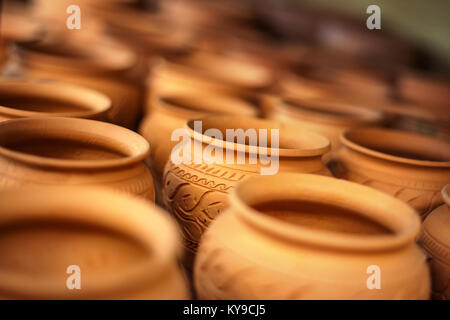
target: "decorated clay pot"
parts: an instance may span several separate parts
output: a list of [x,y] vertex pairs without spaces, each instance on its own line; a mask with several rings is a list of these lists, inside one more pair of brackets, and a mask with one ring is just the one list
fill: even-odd
[[176,261],[179,247],[178,234],[175,225],[163,212],[136,198],[101,188],[66,186],[62,187],[43,187],[0,192],[0,230],[0,298],[7,299],[188,299],[187,285]]
[[146,140],[137,134],[125,128],[102,122],[82,119],[68,118],[42,117],[44,118],[28,118],[11,120],[0,123],[0,189],[22,188],[26,186],[55,185],[99,185],[112,188],[140,196],[154,202],[154,191],[153,180],[149,170],[142,161],[149,155],[149,146]]
[[[239,116],[216,116],[187,121],[187,132],[189,133],[191,150],[187,161],[174,161],[174,155],[184,154],[179,148],[181,142],[173,149],[171,157],[166,165],[163,178],[163,196],[164,202],[169,211],[176,217],[182,228],[184,236],[184,243],[188,253],[187,262],[188,268],[190,263],[189,259],[195,254],[202,234],[213,220],[228,206],[228,194],[238,182],[249,176],[261,174],[275,174],[279,172],[291,172],[312,173],[324,175],[330,175],[322,161],[322,157],[330,148],[329,140],[322,136],[288,125],[282,125],[276,122]],[[262,138],[257,142],[248,137],[243,140],[232,138],[225,140],[227,130],[253,130],[257,134],[261,134],[266,130],[267,138],[267,148],[263,145],[266,140]],[[211,138],[206,130],[218,130],[222,136]],[[277,133],[279,137],[277,148],[275,137]],[[210,153],[212,148],[216,149],[215,153]],[[200,120],[202,128],[197,128]]]
[[200,299],[405,299],[428,299],[430,291],[430,278],[425,256],[414,240],[419,232],[420,220],[413,209],[397,199],[376,190],[358,184],[318,175],[284,173],[273,176],[255,176],[242,181],[233,191],[230,197],[230,207],[220,215],[203,236],[195,262],[194,278],[196,291]]
[[418,211],[423,219],[435,208],[442,203],[439,192],[450,179],[450,145],[444,141],[406,132],[385,129],[369,128],[349,129],[341,135],[342,146],[333,156],[328,164],[335,176],[367,185],[386,192],[406,202]]
[[26,75],[38,78],[53,78],[88,87],[103,93],[112,100],[112,107],[108,115],[109,120],[115,124],[131,128],[135,126],[141,110],[142,89],[138,79],[131,76],[134,72],[134,67],[136,63],[136,56],[130,51],[107,38],[91,38],[82,36],[76,41],[68,39],[47,39],[42,42],[21,44],[19,48],[19,62]]
[[72,85],[57,81],[49,80],[36,81],[22,80],[18,81],[8,80],[0,80],[0,121],[3,121],[18,118],[41,117],[51,116],[83,118],[101,120],[106,119],[106,114],[111,107],[111,100],[104,95],[92,90],[82,87]]
[[151,167],[157,181],[161,182],[165,164],[169,158],[171,150],[178,143],[171,140],[171,136],[175,129],[183,128],[187,120],[204,116],[210,114],[220,114],[252,116],[256,116],[258,112],[257,108],[249,101],[228,95],[205,92],[201,94],[192,92],[184,94],[174,94],[161,97],[152,103],[149,100],[149,114],[144,118],[139,131],[149,142],[152,147],[150,162]]
[[434,299],[450,299],[450,232],[450,185],[448,184],[442,189],[442,196],[445,202],[443,205],[435,209],[425,220],[422,228],[421,239],[425,250],[430,258],[430,264],[433,287],[432,295]]
[[350,103],[335,101],[331,99],[315,99],[311,100],[287,99],[284,100],[277,99],[272,100],[273,106],[268,112],[267,117],[274,120],[293,124],[305,129],[313,131],[325,136],[330,140],[333,150],[340,146],[339,136],[345,129],[381,124],[383,120],[383,116],[382,112],[372,109]]

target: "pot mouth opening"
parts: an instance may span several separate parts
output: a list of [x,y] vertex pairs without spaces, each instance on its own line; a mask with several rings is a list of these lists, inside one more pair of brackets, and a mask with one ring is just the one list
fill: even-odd
[[348,123],[352,124],[357,123],[365,124],[378,122],[382,120],[382,112],[375,110],[352,103],[340,102],[328,100],[321,98],[304,100],[306,99],[285,98],[281,103],[284,108],[290,113],[299,113],[299,115],[307,118],[311,117],[318,121],[337,123]]
[[163,96],[159,99],[162,104],[163,110],[172,110],[176,112],[184,112],[201,115],[204,114],[231,114],[229,115],[238,114],[252,116],[257,114],[257,110],[251,103],[239,98],[220,94],[202,94],[198,93],[198,94],[193,93],[191,94],[178,94]]
[[[1,194],[0,243],[0,290],[19,297],[53,299],[65,297],[93,298],[114,294],[122,294],[158,279],[177,254],[175,229],[167,218],[155,208],[151,208],[145,203],[125,195],[119,195],[113,191],[92,187],[45,187],[37,189],[24,189],[20,191],[9,191]],[[79,266],[81,273],[81,282],[82,290],[67,290],[66,280],[74,270],[66,271],[69,266]],[[100,199],[104,200],[100,206],[94,206]],[[123,214],[123,209],[127,207],[127,215]]]
[[[377,251],[394,249],[412,243],[420,228],[420,219],[414,210],[399,200],[381,192],[358,184],[328,177],[308,174],[288,174],[282,173],[274,176],[256,176],[248,178],[235,188],[231,196],[231,206],[235,208],[238,215],[253,226],[279,238],[292,242],[301,243],[307,243],[313,246],[351,251]],[[351,195],[359,195],[352,199]]]
[[140,163],[149,153],[149,145],[145,139],[132,131],[112,124],[91,120],[57,117],[43,117],[39,118],[25,118],[12,120],[0,123],[0,155],[31,165],[63,169],[106,169]]
[[439,167],[450,167],[450,144],[442,140],[435,139],[419,135],[413,133],[396,130],[375,128],[364,128],[360,129],[350,129],[342,133],[341,138],[341,142],[347,147],[367,155],[386,160],[413,165]]
[[0,113],[4,113],[13,117],[53,116],[88,118],[101,115],[107,112],[111,107],[111,100],[104,95],[89,89],[53,81],[46,81],[42,80],[33,82],[29,81],[4,81],[0,82]]
[[[330,141],[326,138],[316,133],[301,129],[291,125],[257,118],[242,116],[209,116],[201,118],[188,120],[186,124],[187,128],[190,133],[192,138],[203,143],[214,145],[226,149],[245,151],[245,153],[253,153],[264,152],[269,155],[275,153],[282,157],[294,157],[298,156],[309,157],[319,156],[324,154],[330,150]],[[278,136],[278,146],[272,146],[272,138]],[[196,128],[196,123],[201,123],[201,128]],[[215,136],[216,133],[221,135],[220,139]]]

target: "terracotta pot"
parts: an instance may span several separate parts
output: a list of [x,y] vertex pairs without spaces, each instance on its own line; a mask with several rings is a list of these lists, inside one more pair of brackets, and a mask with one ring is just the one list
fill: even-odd
[[[247,144],[229,142],[219,139],[213,139],[199,132],[194,132],[194,120],[187,121],[187,129],[190,135],[192,147],[191,163],[175,164],[171,159],[167,162],[164,173],[163,196],[166,207],[178,220],[183,230],[185,247],[188,253],[186,265],[190,266],[192,257],[195,253],[202,234],[219,213],[228,206],[228,195],[237,183],[246,177],[262,173],[262,168],[268,170],[271,164],[278,167],[278,171],[264,172],[264,174],[273,174],[279,172],[290,172],[313,173],[325,175],[330,175],[322,161],[322,157],[330,148],[330,143],[325,137],[287,125],[281,125],[276,122],[239,116],[217,116],[201,118],[203,131],[216,128],[221,131],[225,138],[226,129],[252,129],[256,130],[267,129],[269,139],[271,135],[270,129],[279,129],[279,148],[270,149],[270,143],[267,148],[260,147],[257,151]],[[195,161],[196,154],[212,147],[216,146],[222,150],[222,159],[215,159],[207,155],[200,161]],[[226,162],[227,150],[235,153],[232,163]],[[260,157],[265,154],[273,158],[271,163],[265,163]],[[238,163],[236,150],[241,150],[239,155],[244,157],[243,162]],[[194,140],[201,150],[195,149]],[[179,152],[176,146],[172,152]],[[251,158],[259,158],[250,163]],[[279,160],[275,158],[277,151]]]
[[254,105],[249,101],[235,97],[226,95],[210,93],[206,92],[200,95],[196,93],[172,95],[163,96],[154,102],[150,113],[143,120],[139,130],[140,134],[145,137],[152,147],[152,151],[150,157],[149,162],[157,184],[162,185],[162,178],[165,165],[170,156],[171,150],[178,143],[171,140],[171,136],[175,129],[183,128],[187,120],[195,118],[199,118],[211,114],[256,116],[258,111]]
[[[195,263],[195,286],[199,299],[407,299],[428,299],[430,291],[430,277],[424,254],[414,242],[420,227],[420,221],[413,209],[395,198],[370,188],[341,180],[309,174],[281,174],[273,176],[260,176],[248,178],[237,186],[230,197],[230,206],[211,226],[203,237]],[[373,288],[377,275],[371,267],[378,267],[381,289]]]
[[340,102],[330,99],[307,99],[303,100],[295,99],[287,99],[283,100],[277,99],[272,101],[274,104],[266,116],[270,119],[290,123],[299,127],[316,132],[327,137],[331,142],[332,148],[335,149],[340,146],[339,136],[345,129],[381,124],[383,120],[383,113],[354,103]]
[[0,123],[0,180],[0,189],[20,188],[31,185],[101,185],[137,195],[154,202],[154,191],[153,180],[149,170],[142,162],[149,154],[149,146],[145,139],[133,132],[124,128],[103,122],[82,119],[45,117],[40,118],[16,119]]
[[[2,231],[0,238],[0,298],[8,299],[188,299],[187,285],[176,261],[179,247],[178,234],[174,223],[161,211],[136,198],[119,194],[102,188],[65,186],[66,187],[46,187],[0,192],[0,227]],[[67,284],[72,285],[70,277],[75,275],[74,270],[67,271],[68,267],[74,265],[79,267],[81,284],[80,290],[67,288]]]
[[50,116],[82,118],[102,120],[106,118],[106,114],[111,107],[111,100],[104,95],[89,89],[51,80],[47,81],[13,80],[0,80],[0,122],[16,118],[43,117]]
[[130,128],[134,127],[141,111],[142,89],[138,79],[131,79],[136,61],[136,56],[129,50],[106,38],[93,38],[81,37],[75,41],[58,39],[58,41],[48,40],[36,43],[24,43],[19,46],[19,62],[26,75],[38,78],[54,78],[90,88],[103,93],[111,99],[113,104],[112,108],[108,115],[111,122]]
[[155,60],[152,64],[153,66],[151,74],[148,80],[148,89],[153,96],[196,91],[201,93],[208,92],[216,92],[236,94],[246,96],[266,90],[272,85],[273,78],[269,68],[246,57],[228,57],[225,55],[211,53],[211,52],[200,51],[195,53],[169,60]]
[[371,128],[364,128],[345,131],[341,137],[342,146],[332,157],[328,165],[335,176],[367,185],[386,192],[406,202],[418,211],[423,219],[435,208],[443,202],[438,195],[443,186],[450,181],[450,145],[444,141],[401,131]]
[[425,110],[428,110],[438,116],[444,115],[448,118],[450,115],[449,108],[450,110],[450,81],[447,79],[441,78],[437,76],[424,74],[415,73],[410,71],[411,72],[403,72],[399,77],[397,85],[398,87],[399,93],[404,99],[421,107]]
[[445,202],[443,205],[435,209],[425,220],[422,228],[421,239],[424,248],[431,259],[429,263],[431,269],[433,288],[432,295],[434,299],[441,299],[450,300],[450,235],[448,231],[450,230],[450,184],[447,184],[442,191],[442,197]]

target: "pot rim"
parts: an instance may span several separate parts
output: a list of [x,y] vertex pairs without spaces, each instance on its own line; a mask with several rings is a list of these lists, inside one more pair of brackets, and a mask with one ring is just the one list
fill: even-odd
[[444,201],[447,205],[448,206],[450,206],[450,183],[446,185],[445,185],[441,191],[441,194]]
[[62,105],[64,101],[72,103],[75,101],[80,102],[79,104],[87,107],[86,111],[72,112],[50,112],[28,111],[17,108],[0,105],[0,113],[14,118],[31,117],[49,117],[53,116],[83,118],[91,118],[104,115],[111,109],[112,105],[111,99],[105,95],[101,93],[91,89],[51,79],[39,79],[33,80],[0,80],[0,94],[8,93],[6,95],[16,96],[20,98],[27,97],[37,97],[52,100],[61,100]]
[[[242,181],[231,193],[230,198],[231,208],[235,208],[238,215],[246,222],[274,236],[296,243],[305,243],[320,247],[351,251],[374,251],[389,250],[401,247],[413,242],[420,230],[420,219],[415,210],[401,201],[387,194],[363,185],[330,177],[310,174],[288,173],[280,173],[272,176],[251,176]],[[393,234],[381,235],[363,235],[313,229],[306,226],[295,225],[267,215],[253,208],[249,202],[253,197],[258,197],[260,203],[274,197],[285,200],[296,200],[301,199],[345,207],[351,206],[358,209],[352,211],[388,228]],[[348,194],[359,194],[358,198],[351,198]],[[265,185],[263,189],[257,186]],[[330,195],[333,195],[335,199],[331,199]],[[370,208],[366,203],[371,203]]]
[[[366,125],[383,122],[383,112],[367,107],[357,105],[357,103],[343,100],[338,101],[324,98],[306,99],[284,97],[284,98],[276,102],[280,110],[291,116],[323,123],[349,125]],[[342,113],[328,111],[329,107],[333,107]]]
[[446,145],[449,149],[449,145],[444,141],[404,131],[371,127],[359,128],[349,129],[340,134],[340,140],[342,144],[352,150],[362,153],[362,154],[380,159],[405,164],[427,167],[433,167],[450,168],[450,161],[442,161],[420,160],[409,158],[392,155],[371,149],[352,141],[348,136],[353,133],[354,134],[360,132],[367,132],[378,136],[383,141],[381,137],[385,136],[387,138],[392,139],[392,136],[396,136],[402,138],[413,138],[420,141],[426,145],[434,145],[439,144],[443,146]]
[[[124,154],[122,158],[105,160],[72,160],[52,158],[32,155],[17,151],[15,151],[3,146],[0,139],[0,155],[29,165],[43,167],[62,169],[108,169],[137,164],[144,160],[150,153],[150,147],[148,142],[140,135],[126,128],[104,122],[84,119],[57,117],[41,117],[37,118],[22,118],[5,121],[0,123],[0,136],[16,131],[18,133],[26,131],[35,133],[48,138],[57,138],[61,131],[71,135],[72,141],[82,139],[88,141],[94,141],[98,145],[109,148]],[[36,126],[31,130],[27,128],[31,125]]]
[[[298,128],[288,124],[259,118],[244,116],[206,116],[195,119],[191,119],[186,122],[185,127],[188,131],[191,138],[204,144],[212,145],[226,149],[243,151],[247,154],[258,153],[262,153],[267,155],[271,155],[273,150],[281,157],[313,157],[323,155],[331,149],[331,142],[325,137],[314,132]],[[265,124],[264,128],[285,129],[290,129],[296,133],[295,137],[306,135],[311,139],[315,139],[318,145],[317,147],[309,148],[282,148],[260,147],[261,146],[252,147],[247,144],[243,144],[239,143],[216,139],[198,132],[194,131],[193,125],[194,121],[203,121],[205,120],[220,120],[223,122],[227,121],[232,122],[245,120],[248,123],[260,124],[260,127]],[[258,129],[258,126],[249,126],[249,128]],[[240,129],[236,126],[228,129]]]
[[[44,279],[40,277],[21,275],[13,271],[0,270],[0,290],[23,296],[52,298],[53,299],[98,297],[125,288],[138,288],[159,278],[161,274],[167,271],[167,266],[179,255],[178,234],[176,227],[163,211],[138,198],[122,193],[99,187],[90,187],[69,186],[62,187],[49,186],[36,188],[27,188],[19,190],[10,190],[0,193],[0,226],[7,225],[13,223],[22,223],[42,221],[77,223],[82,227],[97,227],[101,230],[109,231],[126,236],[131,241],[136,241],[148,255],[140,263],[131,264],[124,269],[118,269],[113,277],[104,276],[100,273],[91,279],[89,287],[84,287],[80,290],[68,290],[62,282],[50,276]],[[108,199],[100,206],[92,206],[100,199]]]
[[[222,114],[227,115],[240,114],[248,116],[257,116],[258,109],[249,102],[242,98],[236,97],[230,94],[193,92],[191,93],[164,94],[159,97],[156,102],[156,107],[163,112],[178,115],[183,114],[185,118],[192,118],[201,117],[210,114]],[[195,100],[202,101],[203,107],[191,107],[190,104],[195,104]],[[186,105],[181,105],[181,103],[177,103],[177,101],[182,101],[182,104],[187,101]],[[221,110],[217,112],[211,112],[211,109]],[[221,102],[217,103],[217,99],[221,99]],[[205,100],[211,100],[206,102],[204,102]]]

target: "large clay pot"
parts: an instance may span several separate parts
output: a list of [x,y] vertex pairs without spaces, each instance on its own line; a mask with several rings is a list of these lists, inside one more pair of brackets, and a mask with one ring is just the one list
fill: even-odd
[[45,81],[36,81],[22,80],[18,81],[10,80],[0,80],[0,122],[16,118],[42,117],[51,116],[83,118],[101,120],[106,119],[106,114],[111,107],[111,100],[104,95],[95,91],[82,87],[76,86],[53,80]]
[[[176,261],[179,247],[178,234],[175,225],[162,211],[134,197],[123,195],[102,188],[65,186],[66,187],[46,187],[0,192],[0,298],[8,299],[188,299],[187,283]],[[68,266],[79,267],[81,289],[73,288],[76,269]]]
[[139,131],[149,142],[152,148],[150,159],[150,164],[153,172],[156,177],[157,182],[161,183],[165,164],[169,158],[172,148],[178,143],[171,140],[171,136],[174,130],[183,128],[187,120],[202,117],[211,114],[224,114],[233,115],[256,116],[258,111],[254,105],[249,101],[228,95],[211,93],[206,92],[200,93],[191,92],[184,94],[174,94],[161,97],[152,103],[149,100],[149,113],[142,121]]
[[345,132],[341,135],[342,146],[332,157],[329,163],[331,170],[335,176],[367,185],[386,192],[406,202],[418,211],[423,219],[435,208],[442,203],[439,194],[443,186],[450,181],[450,145],[444,141],[406,132],[385,129],[369,128],[360,129],[352,129]]
[[421,238],[424,248],[431,259],[430,264],[433,287],[432,295],[434,299],[443,299],[450,300],[450,214],[450,183],[442,189],[442,196],[445,202],[443,205],[435,209],[424,221],[422,229]]
[[69,39],[47,40],[35,43],[24,43],[19,46],[19,62],[26,75],[38,78],[54,78],[94,89],[107,95],[112,101],[113,105],[108,115],[110,121],[116,124],[130,128],[134,128],[141,110],[142,97],[143,93],[139,79],[131,76],[135,73],[136,56],[130,51],[107,38],[91,38],[82,36],[76,41]]
[[120,190],[140,196],[154,202],[154,191],[153,180],[149,170],[142,161],[149,155],[149,146],[146,140],[137,134],[127,129],[107,123],[91,120],[68,118],[42,117],[44,118],[28,118],[12,120],[0,123],[0,189],[22,188],[26,186],[53,185],[100,185]]
[[[333,178],[307,174],[285,174],[271,176],[255,176],[242,181],[234,190],[230,198],[230,207],[212,224],[203,237],[195,263],[195,288],[200,299],[400,299],[428,299],[430,291],[430,278],[425,256],[414,240],[419,232],[420,221],[413,209],[397,199],[371,188]],[[380,289],[374,288],[377,276],[380,281]]]
[[345,129],[381,124],[383,120],[383,113],[379,111],[351,103],[336,101],[329,99],[308,99],[304,100],[294,99],[272,100],[273,104],[272,108],[266,112],[268,118],[273,120],[291,123],[305,129],[313,131],[325,136],[331,141],[332,148],[335,149],[340,146],[339,136]]
[[[228,194],[238,182],[248,176],[263,174],[274,174],[278,172],[290,172],[313,173],[325,175],[330,175],[322,161],[322,157],[330,148],[329,140],[322,136],[287,125],[282,125],[276,122],[253,118],[233,116],[217,116],[201,118],[203,132],[194,131],[195,120],[187,121],[187,128],[192,146],[190,158],[191,162],[175,164],[171,157],[166,165],[163,180],[163,197],[166,207],[178,220],[183,230],[185,247],[188,253],[186,265],[189,267],[192,258],[196,251],[202,234],[213,220],[228,206]],[[263,129],[268,129],[267,137],[271,137],[271,129],[279,129],[279,148],[271,147],[270,140],[267,148],[261,146],[257,151],[254,144],[249,146],[250,140],[246,140],[245,144],[237,143],[239,140],[226,141],[222,139],[214,139],[202,133],[209,129],[218,129],[225,138],[227,129],[253,129],[257,132]],[[210,149],[216,145],[222,152],[222,158],[216,159],[206,154],[201,161],[195,160],[199,153],[205,153],[206,148]],[[271,155],[272,163],[263,160],[262,155]],[[265,173],[263,169],[270,169],[271,165],[277,170]],[[227,161],[227,154],[231,152],[231,161]],[[175,147],[172,152],[178,154],[179,148]],[[244,158],[238,163],[238,154]]]

